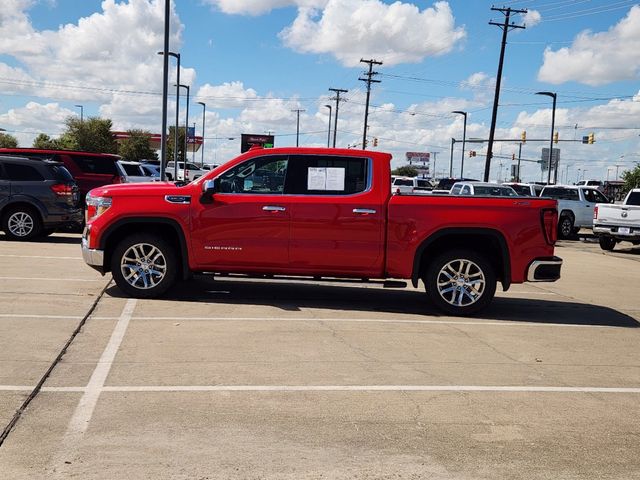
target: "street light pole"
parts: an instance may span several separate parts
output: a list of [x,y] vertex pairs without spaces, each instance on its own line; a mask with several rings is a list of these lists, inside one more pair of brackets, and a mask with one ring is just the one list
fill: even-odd
[[464,163],[464,159],[466,138],[467,116],[467,112],[461,111],[454,111],[451,113],[463,115],[464,119],[463,139],[462,146],[461,165],[460,178],[464,177],[463,173]]
[[83,122],[83,105],[76,105],[74,106],[80,108],[80,118],[82,124]]
[[163,63],[162,106],[161,146],[160,171],[160,180],[165,181],[165,171],[167,143],[168,103],[168,95],[169,51],[170,21],[170,0],[165,0],[164,19],[164,28],[163,51],[158,53],[163,55]]
[[327,148],[330,148],[331,128],[332,110],[332,106],[327,104],[323,106],[327,107],[329,110],[329,120],[328,125],[327,144]]
[[[553,141],[555,125],[555,119],[556,105],[557,95],[556,93],[544,91],[545,92],[537,92],[536,95],[550,96],[553,100],[552,114],[551,131],[550,146],[549,153],[548,176],[547,184],[551,184],[551,173],[552,163]],[[558,166],[557,162],[555,167],[554,182],[555,183],[557,179],[557,170]]]
[[449,178],[453,178],[453,154],[454,146],[456,142],[455,138],[451,138],[450,160],[449,173]]
[[[178,144],[179,135],[178,137],[179,117],[179,102],[180,92],[179,88],[180,80],[180,68],[181,58],[180,53],[178,53],[167,51],[165,57],[167,60],[170,55],[176,59],[177,74],[176,83],[174,86],[176,86],[176,115],[174,137],[174,180],[177,180]],[[161,160],[160,173],[160,178],[163,182],[165,180],[166,152]],[[166,150],[166,138],[162,146]],[[164,55],[164,52],[158,52],[159,55]],[[164,127],[166,130],[166,119],[164,119],[165,123]],[[164,132],[163,135],[167,135]],[[166,102],[165,107],[166,109]]]
[[345,89],[329,88],[329,91],[333,91],[336,95],[335,99],[336,103],[334,125],[333,148],[337,147],[336,146],[337,132],[338,118],[340,98],[340,93],[346,93],[349,91]]
[[204,156],[205,134],[205,130],[206,108],[206,104],[203,102],[196,102],[201,105],[202,105],[203,109],[202,124],[202,141],[201,150],[202,148],[201,157],[201,167],[203,167],[204,163]]
[[297,114],[297,119],[296,138],[296,147],[300,146],[299,145],[299,135],[300,117],[300,113],[306,111],[303,109],[295,109],[290,111],[298,113]]

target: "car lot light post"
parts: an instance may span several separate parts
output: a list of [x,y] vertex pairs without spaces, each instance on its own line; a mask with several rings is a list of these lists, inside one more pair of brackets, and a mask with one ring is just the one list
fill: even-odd
[[[551,184],[551,178],[553,143],[554,138],[555,120],[557,94],[552,92],[542,91],[544,92],[537,92],[536,95],[550,96],[553,100],[552,113],[551,130],[551,134],[549,152],[548,175],[547,184]],[[557,170],[558,166],[557,162],[555,167],[554,184],[557,179]]]
[[[179,88],[180,80],[180,71],[181,57],[180,53],[171,52],[167,52],[167,55],[175,58],[177,71],[176,84],[173,85],[176,86],[176,114],[174,138],[174,179],[177,180],[178,149],[179,131],[179,102],[180,92]],[[165,181],[165,161],[161,160],[161,166],[160,177],[161,181]],[[161,55],[164,55],[164,52],[157,52]]]
[[463,115],[464,119],[463,137],[462,144],[461,167],[460,174],[460,178],[464,178],[463,172],[464,164],[464,157],[465,151],[466,137],[467,117],[468,113],[463,111],[454,111],[451,113],[456,114]]
[[[177,88],[185,88],[187,93],[186,98],[186,108],[185,131],[185,147],[184,158],[185,164],[187,160],[188,144],[189,109],[190,85],[180,84],[178,81]],[[176,177],[177,175],[177,162],[176,164]]]
[[202,128],[202,142],[201,149],[202,147],[201,158],[201,167],[203,167],[204,163],[204,156],[205,134],[205,130],[206,108],[206,104],[203,102],[196,102],[203,107]]

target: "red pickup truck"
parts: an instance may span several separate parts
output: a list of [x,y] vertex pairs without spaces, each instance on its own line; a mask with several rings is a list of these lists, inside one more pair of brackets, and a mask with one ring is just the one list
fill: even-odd
[[108,185],[92,190],[87,197],[87,222],[81,245],[85,262],[102,273],[111,271],[119,288],[132,297],[151,298],[164,294],[178,279],[185,279],[195,272],[232,273],[373,279],[410,279],[415,287],[421,279],[432,302],[443,311],[456,315],[469,315],[489,305],[499,280],[506,291],[512,283],[531,281],[554,281],[559,278],[562,260],[554,255],[557,220],[556,201],[529,197],[471,197],[439,195],[391,195],[390,155],[381,152],[315,148],[252,149],[187,185],[170,183]]

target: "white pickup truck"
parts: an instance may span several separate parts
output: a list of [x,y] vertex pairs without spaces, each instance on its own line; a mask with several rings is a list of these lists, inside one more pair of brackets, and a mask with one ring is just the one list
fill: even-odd
[[549,185],[544,187],[540,195],[542,197],[548,197],[558,200],[558,212],[559,216],[558,227],[558,237],[564,239],[571,237],[571,235],[577,234],[580,228],[592,228],[593,214],[596,203],[609,203],[609,199],[603,194],[593,187],[577,186]]
[[597,204],[594,211],[593,220],[593,233],[598,236],[600,245],[603,250],[613,250],[616,244],[621,241],[629,241],[636,245],[640,243],[640,188],[636,189],[632,189],[627,195],[622,205],[610,204]]

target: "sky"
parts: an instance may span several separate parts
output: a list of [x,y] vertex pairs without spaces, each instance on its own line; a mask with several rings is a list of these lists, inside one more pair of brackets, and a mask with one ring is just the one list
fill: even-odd
[[[393,153],[393,167],[406,164],[406,152],[435,152],[435,172],[438,177],[450,175],[451,139],[455,138],[452,173],[460,176],[464,117],[451,111],[467,111],[467,139],[488,139],[502,32],[489,22],[504,23],[504,13],[491,10],[492,2],[481,0],[419,1],[351,0],[182,0],[172,2],[170,49],[181,54],[181,82],[190,85],[190,124],[195,123],[198,134],[202,133],[202,101],[206,106],[204,159],[210,163],[223,163],[239,154],[241,133],[274,133],[276,146],[296,145],[296,110],[300,110],[300,146],[326,146],[330,111],[335,115],[335,100],[329,88],[347,89],[340,104],[336,146],[361,148],[367,85],[360,80],[367,67],[360,59],[380,60],[372,86],[368,124],[369,149]],[[541,181],[541,148],[548,147],[551,134],[551,98],[534,94],[543,90],[557,93],[556,126],[560,141],[559,180],[566,184],[581,179],[612,179],[640,161],[640,3],[626,0],[510,0],[494,6],[528,11],[511,17],[514,24],[527,26],[508,33],[495,138],[510,140],[495,143],[490,180],[506,180],[524,130],[528,141],[522,145],[522,178],[526,181]],[[163,46],[164,0],[4,0],[0,15],[0,127],[18,138],[21,146],[29,147],[40,132],[55,137],[63,131],[65,118],[81,113],[112,119],[115,130],[144,129],[157,134],[161,129],[162,57],[156,54]],[[484,171],[486,143],[466,143],[463,176],[481,179]],[[169,122],[174,122],[176,105],[173,93],[169,100]],[[592,132],[596,137],[593,146],[579,141]],[[185,122],[185,97],[180,98],[180,119]],[[177,71],[172,59],[171,85]]]

